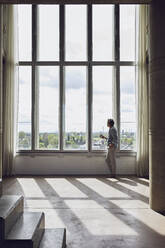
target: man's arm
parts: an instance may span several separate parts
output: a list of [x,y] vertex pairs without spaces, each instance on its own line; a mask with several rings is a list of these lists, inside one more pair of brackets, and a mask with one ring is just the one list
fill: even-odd
[[117,133],[117,131],[114,127],[111,131],[112,139],[111,143],[116,147],[117,147],[118,138]]
[[100,137],[100,138],[107,139],[105,140],[109,139],[101,134]]
[[117,147],[117,130],[115,128],[111,128],[109,131],[108,144],[109,147],[113,147],[113,146]]

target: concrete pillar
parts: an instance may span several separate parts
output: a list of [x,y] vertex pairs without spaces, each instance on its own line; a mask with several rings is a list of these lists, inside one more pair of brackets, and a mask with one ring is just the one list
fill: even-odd
[[152,4],[150,5],[150,9],[149,13],[150,17],[150,42],[150,56],[149,95],[149,114],[150,118],[149,122],[149,135],[150,167],[150,207],[154,210],[162,213],[165,209],[165,0],[153,0]]
[[0,5],[0,197],[2,193],[2,128],[3,124],[2,119],[2,95],[3,87],[2,89],[3,81],[3,61],[2,57],[3,49],[3,7],[4,6]]

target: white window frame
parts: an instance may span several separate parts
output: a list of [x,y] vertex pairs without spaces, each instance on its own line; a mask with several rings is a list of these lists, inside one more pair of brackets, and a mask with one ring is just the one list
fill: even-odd
[[[86,4],[87,8],[87,61],[65,61],[65,4],[59,5],[59,37],[60,41],[59,54],[59,61],[37,61],[37,29],[38,9],[38,5],[32,5],[32,61],[19,61],[19,66],[31,66],[32,70],[32,110],[31,115],[32,121],[31,132],[32,136],[31,141],[31,150],[18,150],[17,153],[58,153],[65,152],[65,153],[72,152],[85,153],[106,152],[103,150],[92,150],[92,79],[92,66],[113,66],[114,70],[113,97],[113,114],[118,132],[119,140],[120,141],[120,66],[132,66],[136,67],[136,61],[120,61],[120,5],[118,4],[113,5],[114,7],[114,57],[113,61],[92,61],[92,54],[92,4]],[[65,66],[87,66],[87,110],[87,150],[64,150],[64,128],[63,130],[64,116],[64,70]],[[36,72],[35,68],[38,66],[59,66],[59,74],[60,81],[59,96],[59,150],[43,150],[37,149],[38,135],[38,114],[39,110],[38,101],[38,93],[36,79]],[[118,151],[122,153],[128,153],[135,154],[135,151],[129,150],[120,150],[120,142],[119,143]]]

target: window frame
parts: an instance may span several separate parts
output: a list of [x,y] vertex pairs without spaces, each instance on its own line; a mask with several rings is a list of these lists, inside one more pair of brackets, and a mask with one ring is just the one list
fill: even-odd
[[[85,4],[87,9],[87,61],[65,61],[65,4],[54,4],[59,6],[59,61],[37,61],[37,31],[38,9],[38,5],[32,5],[32,61],[19,61],[19,66],[31,66],[32,72],[32,103],[31,118],[32,122],[31,127],[31,149],[27,150],[17,150],[17,153],[49,153],[47,154],[56,153],[105,153],[105,150],[92,150],[92,103],[93,105],[92,98],[93,98],[92,93],[93,88],[92,85],[92,66],[113,66],[114,70],[113,99],[113,110],[115,122],[118,132],[118,140],[119,138],[118,151],[122,154],[127,154],[129,153],[133,155],[137,152],[133,150],[120,150],[120,66],[134,66],[136,72],[136,59],[135,57],[135,61],[120,61],[120,4],[113,4],[114,10],[114,56],[113,61],[93,61],[92,32],[92,8],[93,4]],[[87,150],[65,150],[64,147],[64,104],[64,95],[65,85],[64,70],[65,66],[87,66],[87,114],[86,112],[87,120]],[[39,96],[37,88],[36,77],[36,70],[37,66],[59,66],[59,78],[60,82],[59,93],[59,150],[37,149],[38,137],[39,134],[38,129],[38,124],[39,120],[38,116],[39,112]],[[135,43],[136,41],[136,21],[135,22]],[[136,73],[135,74],[135,82],[136,80]]]

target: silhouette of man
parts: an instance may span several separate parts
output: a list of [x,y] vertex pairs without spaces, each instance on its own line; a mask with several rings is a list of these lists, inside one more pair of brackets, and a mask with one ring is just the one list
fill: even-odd
[[115,177],[116,175],[116,151],[118,139],[117,131],[115,127],[114,126],[114,120],[112,119],[108,119],[107,122],[107,127],[109,127],[108,138],[102,135],[100,135],[100,137],[107,140],[107,151],[106,160],[105,160],[110,170],[112,176]]

